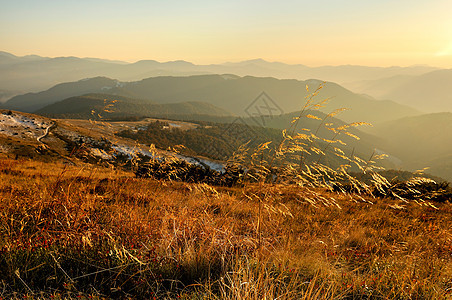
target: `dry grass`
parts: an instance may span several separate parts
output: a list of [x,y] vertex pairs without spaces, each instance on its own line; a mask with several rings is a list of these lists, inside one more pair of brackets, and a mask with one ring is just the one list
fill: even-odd
[[79,167],[22,160],[14,160],[3,157],[0,162],[0,297],[61,298],[91,297],[171,299],[175,298],[194,299],[448,299],[452,297],[452,205],[448,202],[435,204],[438,208],[395,200],[364,198],[359,200],[345,194],[331,194],[326,190],[285,185],[251,184],[238,188],[215,188],[207,185],[134,178],[132,173],[92,167]]

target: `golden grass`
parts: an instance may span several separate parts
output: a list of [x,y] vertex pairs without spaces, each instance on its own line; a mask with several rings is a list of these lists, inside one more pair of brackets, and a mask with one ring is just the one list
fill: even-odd
[[0,298],[10,298],[25,295],[32,298],[59,298],[94,297],[164,299],[182,298],[189,299],[450,299],[452,294],[452,205],[448,202],[435,204],[439,209],[396,200],[363,198],[366,202],[345,194],[331,194],[327,190],[275,184],[248,184],[243,187],[221,188],[207,185],[134,178],[132,173],[96,167],[80,167],[23,160],[15,160],[2,157],[0,163]]

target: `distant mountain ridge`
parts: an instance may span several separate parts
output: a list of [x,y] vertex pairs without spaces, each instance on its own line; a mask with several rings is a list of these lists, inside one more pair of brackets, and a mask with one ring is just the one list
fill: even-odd
[[419,75],[400,75],[374,80],[367,80],[348,83],[344,85],[353,91],[367,94],[377,99],[383,99],[392,100],[402,104],[408,105],[412,107],[428,113],[448,112],[452,112],[452,69],[442,69]]
[[306,80],[310,78],[315,78],[321,80],[336,82],[340,84],[360,80],[371,80],[398,75],[419,75],[438,69],[433,67],[423,66],[401,67],[373,67],[345,65],[341,66],[333,66],[311,67],[299,64],[294,65],[277,62],[269,62],[261,59],[257,59],[233,63],[229,63],[205,65],[197,65],[182,60],[166,62],[160,62],[153,60],[144,60],[132,63],[94,58],[60,57],[53,58],[30,55],[21,57],[5,52],[0,52],[0,89],[11,90],[21,90],[26,92],[47,89],[59,83],[78,80],[82,78],[101,76],[116,78],[122,81],[134,81],[153,76],[163,76],[167,75],[182,76],[205,74],[235,74],[241,76],[274,77],[281,79],[291,79]]
[[[296,111],[301,109],[304,104],[307,94],[306,85],[312,92],[323,82],[316,80],[301,81],[297,80],[284,80],[246,76],[242,77],[231,75],[199,75],[195,76],[171,77],[153,77],[134,82],[123,82],[103,77],[99,77],[56,85],[50,89],[39,93],[31,93],[14,97],[5,103],[4,107],[27,112],[33,112],[48,105],[70,97],[78,96],[90,93],[105,93],[134,98],[149,100],[163,104],[182,102],[206,102],[237,115],[245,116],[261,104],[255,102],[262,92],[266,92],[271,99],[271,105],[276,106],[282,110],[277,113]],[[348,122],[360,121],[379,122],[419,114],[415,109],[389,101],[377,101],[371,98],[355,94],[334,83],[326,82],[315,100],[330,98],[332,99],[320,110],[327,113],[339,108],[350,108],[341,114],[340,118]]]
[[412,117],[408,117],[379,124],[374,127],[367,130],[370,133],[380,137],[380,148],[400,158],[402,161],[401,167],[412,171],[429,167],[427,172],[444,178],[452,182],[452,113],[440,113],[426,114]]
[[400,103],[403,103],[422,110],[426,112],[443,112],[445,111],[452,112],[452,69],[444,69],[431,72],[419,76],[415,76],[388,92],[383,97],[386,99],[396,100]]
[[22,95],[16,96],[7,101],[4,105],[5,108],[28,112],[33,112],[48,105],[65,99],[70,97],[82,95],[90,93],[99,93],[112,88],[119,84],[118,81],[103,77],[98,77],[85,80],[81,80],[76,82],[65,83],[59,84],[43,92],[35,93],[29,93]]

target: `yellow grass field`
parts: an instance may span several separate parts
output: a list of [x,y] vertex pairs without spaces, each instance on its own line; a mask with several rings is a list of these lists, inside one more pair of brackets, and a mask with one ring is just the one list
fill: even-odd
[[[249,184],[234,188],[136,178],[132,172],[113,170],[80,163],[75,166],[22,159],[18,160],[2,156],[0,160],[0,299],[20,298],[37,299],[102,299],[106,298],[135,299],[452,299],[452,206],[450,202],[434,203],[435,207],[386,199],[337,194],[291,185]],[[333,196],[336,201],[325,201]]]

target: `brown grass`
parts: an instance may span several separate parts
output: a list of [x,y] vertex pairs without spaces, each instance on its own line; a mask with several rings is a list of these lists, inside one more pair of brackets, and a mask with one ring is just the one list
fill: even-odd
[[348,195],[331,194],[325,190],[286,185],[250,184],[240,188],[217,188],[206,185],[133,178],[131,173],[96,167],[78,167],[2,157],[0,163],[0,297],[60,298],[93,297],[164,299],[182,298],[189,299],[450,299],[452,294],[452,205],[448,202],[435,204],[439,209],[390,199],[354,198]]

